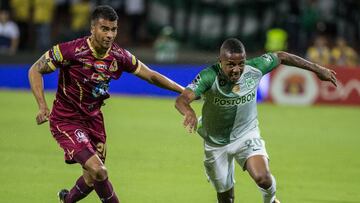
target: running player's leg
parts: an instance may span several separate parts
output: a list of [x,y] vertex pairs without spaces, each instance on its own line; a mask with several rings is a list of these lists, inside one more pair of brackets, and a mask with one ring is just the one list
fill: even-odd
[[268,158],[262,155],[256,155],[247,159],[245,166],[247,171],[258,186],[261,192],[262,192],[264,203],[271,203],[275,201],[276,186],[276,182],[274,177],[271,175],[268,163]]
[[246,134],[242,139],[236,143],[240,144],[236,147],[239,151],[235,154],[235,159],[243,169],[243,170],[247,170],[251,177],[255,181],[263,195],[264,203],[271,203],[275,200],[276,184],[274,177],[270,173],[268,162],[268,154],[267,154],[264,140],[261,139],[259,129],[255,127],[255,129]]
[[78,179],[73,187],[66,196],[65,198],[65,202],[76,202],[84,198],[89,194],[92,193],[94,180],[92,179],[90,173],[86,171],[88,170],[83,169],[83,175],[78,178]]
[[89,158],[85,163],[83,166],[89,173],[91,177],[94,181],[93,185],[96,192],[103,203],[118,203],[119,201],[108,178],[107,170],[105,166],[98,156],[98,155],[95,154]]
[[[108,181],[107,172],[102,160],[97,156],[98,147],[92,145],[88,134],[89,130],[87,126],[83,126],[82,123],[76,123],[73,120],[72,123],[60,121],[51,121],[50,123],[53,136],[64,150],[65,154],[65,159],[67,163],[79,163],[87,171],[89,176],[85,172],[85,176],[80,177],[73,188],[68,192],[64,193],[63,190],[59,193],[59,197],[62,202],[75,202],[83,198],[92,191],[92,186],[94,188],[100,198],[105,202],[119,202],[114,192],[110,182]],[[93,181],[93,186],[91,185]]]
[[206,174],[209,180],[213,185],[217,191],[217,195],[218,203],[234,203],[234,177],[233,179],[234,173],[234,165],[233,156],[229,155],[227,150],[227,146],[222,146],[220,147],[216,146],[212,146],[205,143],[205,156],[204,165],[206,170]]

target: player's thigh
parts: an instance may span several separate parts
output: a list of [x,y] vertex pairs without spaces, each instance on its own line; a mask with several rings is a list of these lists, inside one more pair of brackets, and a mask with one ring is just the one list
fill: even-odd
[[218,193],[227,191],[233,187],[234,183],[234,161],[232,156],[228,153],[227,146],[218,147],[209,145],[205,143],[204,145],[205,157],[204,164],[205,170],[208,180],[212,183]]
[[265,141],[261,138],[259,130],[257,128],[248,133],[243,137],[236,141],[235,146],[236,150],[234,158],[245,171],[247,162],[251,157],[258,156],[262,156],[268,159],[268,156],[265,145]]
[[[74,123],[59,121],[51,121],[50,124],[51,131],[53,136],[60,146],[64,151],[66,163],[75,163],[75,156],[86,149],[89,152],[84,153],[84,157],[79,158],[82,159],[87,159],[95,153],[95,150],[88,135],[86,126],[82,126],[82,125],[78,123]],[[86,160],[82,161],[85,162]]]

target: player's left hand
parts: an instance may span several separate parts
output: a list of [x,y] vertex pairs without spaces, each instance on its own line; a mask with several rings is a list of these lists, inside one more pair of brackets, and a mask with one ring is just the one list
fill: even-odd
[[315,64],[318,68],[320,70],[316,73],[318,78],[323,81],[329,81],[337,87],[337,85],[336,72],[332,70],[326,68],[319,65]]

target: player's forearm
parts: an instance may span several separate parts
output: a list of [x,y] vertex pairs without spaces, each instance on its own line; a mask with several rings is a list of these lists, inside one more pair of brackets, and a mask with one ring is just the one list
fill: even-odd
[[39,109],[44,108],[48,108],[45,98],[44,94],[43,79],[42,74],[38,72],[34,66],[32,66],[29,71],[28,74],[30,85],[34,96],[37,102]]
[[293,54],[287,53],[288,52],[278,51],[280,52],[276,52],[276,53],[278,57],[281,61],[281,64],[292,66],[307,70],[311,71],[315,73],[319,73],[321,69],[323,69],[324,68],[320,66],[303,58],[300,57]]
[[190,107],[190,102],[185,96],[181,95],[178,97],[177,98],[175,104],[176,109],[183,115],[190,114],[188,113],[192,113],[196,114],[195,113],[191,106]]
[[150,77],[148,81],[153,84],[159,87],[170,90],[180,93],[184,90],[184,87],[183,87],[170,79],[154,71],[153,75]]

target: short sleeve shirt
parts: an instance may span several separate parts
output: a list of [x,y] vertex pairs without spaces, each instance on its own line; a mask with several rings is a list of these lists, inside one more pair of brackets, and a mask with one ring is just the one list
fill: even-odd
[[223,74],[219,63],[213,65],[201,71],[187,88],[195,93],[196,96],[204,98],[204,104],[202,110],[202,116],[199,124],[198,133],[208,142],[219,145],[226,145],[241,137],[252,129],[258,126],[256,103],[256,98],[257,88],[263,75],[271,71],[279,65],[279,60],[274,53],[269,53],[246,61],[242,75],[236,83],[229,82]]
[[58,44],[52,47],[46,54],[47,64],[53,69],[59,68],[59,74],[58,87],[52,111],[52,116],[61,118],[82,119],[90,119],[100,113],[100,108],[103,104],[103,101],[110,96],[108,92],[111,80],[115,79],[119,79],[123,72],[133,73],[139,71],[139,62],[134,55],[114,43],[103,57],[98,56],[98,55],[91,45],[89,37],[85,37],[72,41]]

